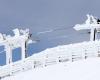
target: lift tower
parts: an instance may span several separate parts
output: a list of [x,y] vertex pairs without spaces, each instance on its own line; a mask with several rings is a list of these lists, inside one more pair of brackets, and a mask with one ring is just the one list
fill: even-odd
[[85,23],[81,24],[76,24],[74,27],[74,29],[78,31],[81,30],[85,30],[90,29],[90,41],[95,41],[96,40],[96,36],[97,34],[95,33],[100,32],[100,20],[91,15],[87,15],[87,21],[86,19]]

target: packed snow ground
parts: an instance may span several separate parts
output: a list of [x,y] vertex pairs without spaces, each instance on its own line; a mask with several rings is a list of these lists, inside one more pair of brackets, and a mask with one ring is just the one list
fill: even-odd
[[54,65],[48,66],[44,68],[38,68],[24,72],[18,73],[12,76],[8,77],[7,77],[1,80],[100,80],[100,74],[99,76],[100,72],[100,58],[89,58],[85,60],[83,60],[72,62],[66,62]]

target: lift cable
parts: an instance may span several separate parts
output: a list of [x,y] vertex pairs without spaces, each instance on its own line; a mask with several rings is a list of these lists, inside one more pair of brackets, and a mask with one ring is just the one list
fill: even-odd
[[37,35],[39,35],[49,33],[57,31],[66,30],[73,28],[71,27],[66,27],[62,28],[57,28],[44,31],[38,32],[37,31]]

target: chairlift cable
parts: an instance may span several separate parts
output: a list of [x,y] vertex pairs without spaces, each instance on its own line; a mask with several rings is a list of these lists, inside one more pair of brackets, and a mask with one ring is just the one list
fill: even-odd
[[62,30],[67,30],[73,28],[71,27],[66,27],[62,28],[57,28],[44,31],[38,32],[37,31],[37,35],[39,35],[49,33]]

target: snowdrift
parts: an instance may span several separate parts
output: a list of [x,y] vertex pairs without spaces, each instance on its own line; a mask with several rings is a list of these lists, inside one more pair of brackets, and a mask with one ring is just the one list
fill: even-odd
[[32,57],[25,58],[25,60],[21,60],[17,62],[9,64],[9,65],[2,66],[0,69],[0,77],[3,78],[7,77],[8,76],[16,75],[17,73],[26,72],[24,71],[35,69],[43,67],[41,68],[43,68],[47,67],[51,65],[54,65],[66,62],[66,64],[72,62],[80,60],[82,60],[90,58],[98,58],[96,57],[100,56],[100,41],[92,41],[94,42],[89,41],[91,42],[86,42],[74,44],[60,46],[54,47],[56,48],[51,48],[36,54],[31,56]]
[[100,58],[89,58],[85,60],[82,60],[70,63],[67,62],[54,65],[43,68],[39,68],[35,69],[20,73],[14,75],[9,77],[7,77],[1,80],[100,80],[99,73],[100,75]]

